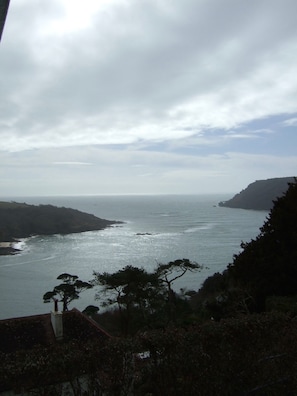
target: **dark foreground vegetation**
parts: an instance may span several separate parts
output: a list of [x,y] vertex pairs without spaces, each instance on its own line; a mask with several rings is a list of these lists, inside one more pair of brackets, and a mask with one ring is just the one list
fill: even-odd
[[[76,395],[128,396],[132,395],[143,396],[203,396],[264,395],[271,396],[296,395],[297,345],[296,335],[297,323],[291,316],[278,313],[264,313],[260,315],[249,315],[217,322],[209,321],[189,326],[170,327],[146,332],[140,332],[133,337],[125,338],[114,338],[104,341],[89,337],[89,342],[81,342],[82,335],[78,333],[72,338],[51,346],[36,346],[30,349],[25,347],[16,353],[9,352],[0,352],[0,390],[10,385],[9,389],[18,389],[18,394],[22,394],[21,390],[26,389],[27,395],[52,396],[61,396],[60,385],[52,383],[61,377],[70,380]],[[79,389],[76,379],[82,372],[89,385],[89,393],[84,393]],[[76,322],[71,327],[75,332]],[[38,338],[39,333],[31,335]]]
[[60,234],[77,233],[87,231],[100,230],[110,226],[122,222],[101,219],[91,214],[81,212],[73,209],[62,207],[57,207],[50,205],[41,205],[37,206],[24,203],[8,202],[0,202],[0,241],[12,241],[18,238],[24,238],[36,235],[45,235]]
[[[128,266],[112,274],[95,272],[91,281],[83,282],[76,276],[64,273],[58,277],[60,284],[44,295],[44,301],[48,302],[54,298],[63,303],[63,309],[67,312],[69,304],[85,289],[96,288],[96,299],[106,310],[102,313],[97,306],[88,306],[84,312],[114,336],[103,343],[92,341],[86,346],[61,342],[54,354],[54,359],[45,363],[44,354],[38,347],[24,353],[22,358],[4,352],[0,357],[0,377],[9,380],[11,373],[38,381],[56,370],[66,370],[68,378],[75,378],[78,372],[83,371],[90,384],[90,394],[113,396],[123,395],[156,396],[167,395],[171,396],[253,395],[262,396],[297,395],[297,182],[289,184],[286,194],[276,200],[258,237],[242,245],[242,252],[236,255],[224,272],[215,274],[206,280],[199,291],[175,291],[173,282],[189,271],[193,272],[203,270],[202,266],[185,259],[176,260],[166,264],[158,264],[152,274],[141,268]],[[42,389],[42,381],[39,385],[39,394],[58,395],[55,387]]]

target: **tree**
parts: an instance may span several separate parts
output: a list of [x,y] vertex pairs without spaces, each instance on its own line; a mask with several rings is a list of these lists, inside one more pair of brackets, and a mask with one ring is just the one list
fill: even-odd
[[88,305],[83,311],[84,315],[85,313],[86,315],[91,317],[97,314],[99,310],[99,307],[92,305]]
[[148,318],[153,310],[153,301],[156,299],[160,292],[159,282],[156,274],[147,272],[146,270],[129,265],[118,271],[112,274],[105,272],[104,273],[94,272],[94,279],[93,283],[103,287],[102,292],[96,294],[96,299],[101,299],[103,295],[107,296],[101,304],[103,306],[116,306],[119,311],[121,318],[122,333],[126,335],[132,331],[131,322],[139,321],[138,325],[148,323]]
[[[44,302],[47,303],[53,300],[59,301],[63,303],[63,311],[68,311],[68,307],[70,303],[74,300],[79,298],[79,294],[84,290],[89,289],[93,287],[91,283],[85,282],[81,280],[75,275],[71,275],[67,273],[63,273],[56,278],[64,282],[59,285],[54,287],[54,289],[45,293],[43,297]],[[58,299],[55,298],[58,296]]]
[[257,302],[257,310],[261,310],[265,309],[265,300],[267,296],[274,295],[282,296],[297,294],[297,184],[296,179],[294,183],[290,183],[286,194],[274,201],[274,205],[269,214],[267,220],[261,228],[261,232],[256,239],[242,245],[243,251],[239,254],[234,256],[233,262],[228,268],[228,272],[233,283],[248,289]]
[[160,283],[164,285],[167,291],[167,298],[169,310],[169,318],[171,321],[175,321],[176,317],[175,317],[177,301],[177,296],[172,287],[175,281],[183,276],[188,272],[196,272],[202,270],[203,266],[195,262],[192,262],[188,259],[183,258],[164,264],[159,263],[155,271],[155,273],[158,278]]
[[123,334],[128,335],[141,329],[148,328],[164,327],[170,322],[175,322],[177,314],[182,322],[191,309],[185,297],[187,293],[183,293],[182,297],[173,291],[173,283],[188,272],[195,272],[200,270],[202,266],[187,259],[180,259],[166,264],[159,264],[154,272],[150,273],[143,269],[131,266],[127,266],[113,274],[94,272],[94,284],[102,288],[95,298],[100,300],[103,294],[105,298],[101,305],[107,307],[117,307],[121,321],[121,330]]

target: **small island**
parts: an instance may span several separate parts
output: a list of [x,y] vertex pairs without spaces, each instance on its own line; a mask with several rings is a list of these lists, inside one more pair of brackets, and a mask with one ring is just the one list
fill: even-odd
[[43,235],[64,234],[77,233],[89,231],[101,230],[116,224],[122,224],[122,221],[108,220],[99,218],[91,214],[85,213],[74,209],[62,207],[58,207],[51,205],[30,205],[25,203],[9,202],[0,202],[0,255],[13,254],[19,252],[14,247],[14,243],[21,238],[25,238],[36,235]]
[[258,180],[248,185],[248,187],[237,194],[231,199],[223,202],[219,202],[219,207],[238,208],[242,209],[261,210],[270,210],[273,206],[274,202],[277,198],[282,197],[287,190],[290,183],[294,183],[295,179],[294,177],[284,177],[280,178],[274,178],[263,180]]

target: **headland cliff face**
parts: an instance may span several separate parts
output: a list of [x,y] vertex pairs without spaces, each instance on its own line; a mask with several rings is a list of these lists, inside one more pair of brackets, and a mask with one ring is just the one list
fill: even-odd
[[[107,220],[99,218],[91,214],[85,213],[74,209],[62,207],[57,207],[50,205],[41,205],[37,206],[24,203],[8,202],[0,202],[0,242],[4,242],[12,241],[19,238],[24,238],[36,235],[44,235],[63,234],[76,233],[88,231],[100,230],[123,222],[112,220]],[[2,243],[2,249],[6,246]]]
[[250,184],[247,188],[243,190],[239,193],[235,195],[232,199],[225,201],[219,203],[219,206],[233,208],[237,208],[257,210],[270,210],[273,206],[273,202],[275,199],[284,195],[288,188],[288,183],[294,182],[295,178],[293,177],[285,177],[281,178],[275,178],[263,180],[258,180]]

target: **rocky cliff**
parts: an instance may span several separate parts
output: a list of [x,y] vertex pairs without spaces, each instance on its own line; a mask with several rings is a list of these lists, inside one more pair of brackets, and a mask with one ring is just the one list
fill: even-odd
[[263,180],[258,180],[250,184],[247,188],[243,190],[239,193],[235,195],[232,199],[225,201],[219,203],[219,206],[233,208],[237,208],[259,210],[269,210],[273,207],[273,202],[277,197],[281,197],[287,191],[288,187],[288,183],[294,182],[294,177],[285,177],[281,178],[275,178]]

